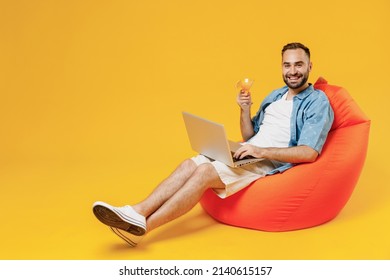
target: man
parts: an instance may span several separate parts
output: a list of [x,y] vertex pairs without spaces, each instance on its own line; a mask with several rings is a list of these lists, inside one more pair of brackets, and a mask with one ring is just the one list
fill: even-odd
[[120,237],[132,246],[136,246],[140,239],[149,231],[177,218],[191,210],[199,201],[206,190],[210,187],[222,198],[232,195],[263,176],[285,171],[296,164],[315,161],[320,153],[333,121],[333,112],[326,96],[322,91],[316,90],[307,82],[312,66],[309,48],[299,43],[290,43],[282,48],[282,73],[285,86],[272,92],[263,101],[256,115],[252,119],[250,111],[252,103],[250,93],[240,92],[237,97],[237,102],[240,107],[240,127],[243,138],[246,142],[234,153],[236,158],[251,156],[266,159],[260,162],[237,168],[231,168],[220,162],[211,160],[201,155],[185,160],[144,200],[132,206],[115,207],[103,202],[96,202],[93,206],[93,212],[100,221],[108,226]]

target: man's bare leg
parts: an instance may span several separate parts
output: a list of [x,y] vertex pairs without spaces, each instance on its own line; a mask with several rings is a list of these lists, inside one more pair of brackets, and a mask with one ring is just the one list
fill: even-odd
[[211,187],[216,188],[223,188],[225,187],[224,183],[220,180],[219,176],[213,165],[206,163],[198,166],[181,188],[177,188],[176,192],[152,214],[146,220],[148,232],[160,226],[181,216],[190,210],[198,203],[206,189]]
[[132,247],[136,246],[141,238],[146,232],[177,218],[186,213],[198,203],[204,192],[207,188],[223,188],[225,187],[213,165],[209,163],[205,163],[198,166],[191,160],[186,160],[165,180],[143,201],[133,207],[128,206],[120,207],[115,207],[104,202],[98,201],[93,204],[93,211],[96,217],[103,223],[110,227],[114,233],[124,240]]
[[146,217],[150,216],[153,213],[180,189],[191,176],[198,166],[191,159],[187,159],[180,164],[173,172],[170,176],[169,176],[157,186],[155,190],[145,199],[141,202],[132,206],[137,212]]

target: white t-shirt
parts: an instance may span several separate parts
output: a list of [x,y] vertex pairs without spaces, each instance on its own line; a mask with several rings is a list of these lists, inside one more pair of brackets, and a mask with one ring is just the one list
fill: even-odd
[[287,147],[289,146],[291,130],[291,116],[293,104],[293,100],[286,100],[287,92],[282,98],[271,104],[265,109],[264,119],[260,126],[259,132],[257,134],[247,141],[247,143],[257,146],[262,147]]

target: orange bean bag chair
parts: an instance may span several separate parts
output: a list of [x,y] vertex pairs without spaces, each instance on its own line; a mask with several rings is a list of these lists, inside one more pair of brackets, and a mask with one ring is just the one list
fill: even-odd
[[370,121],[364,114],[344,88],[328,84],[323,78],[319,78],[314,87],[323,91],[327,94],[335,115],[335,119],[321,154],[315,162],[298,165],[282,173],[264,177],[254,182],[245,189],[228,198],[221,199],[210,189],[205,192],[200,203],[207,213],[215,219],[223,223],[235,226],[267,231],[288,231],[311,227],[322,224],[336,217],[347,202],[351,195],[357,182],[365,160],[368,144]]

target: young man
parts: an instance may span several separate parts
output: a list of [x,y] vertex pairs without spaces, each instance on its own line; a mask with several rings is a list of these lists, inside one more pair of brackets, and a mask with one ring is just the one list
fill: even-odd
[[234,156],[240,158],[251,156],[266,159],[259,162],[238,168],[231,168],[220,162],[211,160],[201,155],[185,160],[144,200],[132,206],[115,207],[103,202],[96,202],[93,206],[93,212],[100,221],[111,228],[116,234],[132,246],[136,246],[140,239],[149,231],[177,218],[191,210],[199,201],[206,190],[210,187],[222,198],[232,195],[263,176],[285,171],[296,164],[315,161],[321,151],[333,121],[333,112],[326,96],[322,91],[316,90],[307,82],[312,66],[309,48],[299,43],[290,43],[282,48],[282,73],[285,86],[270,93],[263,101],[256,115],[252,118],[250,112],[252,102],[250,93],[240,92],[237,97],[237,102],[240,107],[240,127],[243,138],[246,142],[237,150]]

